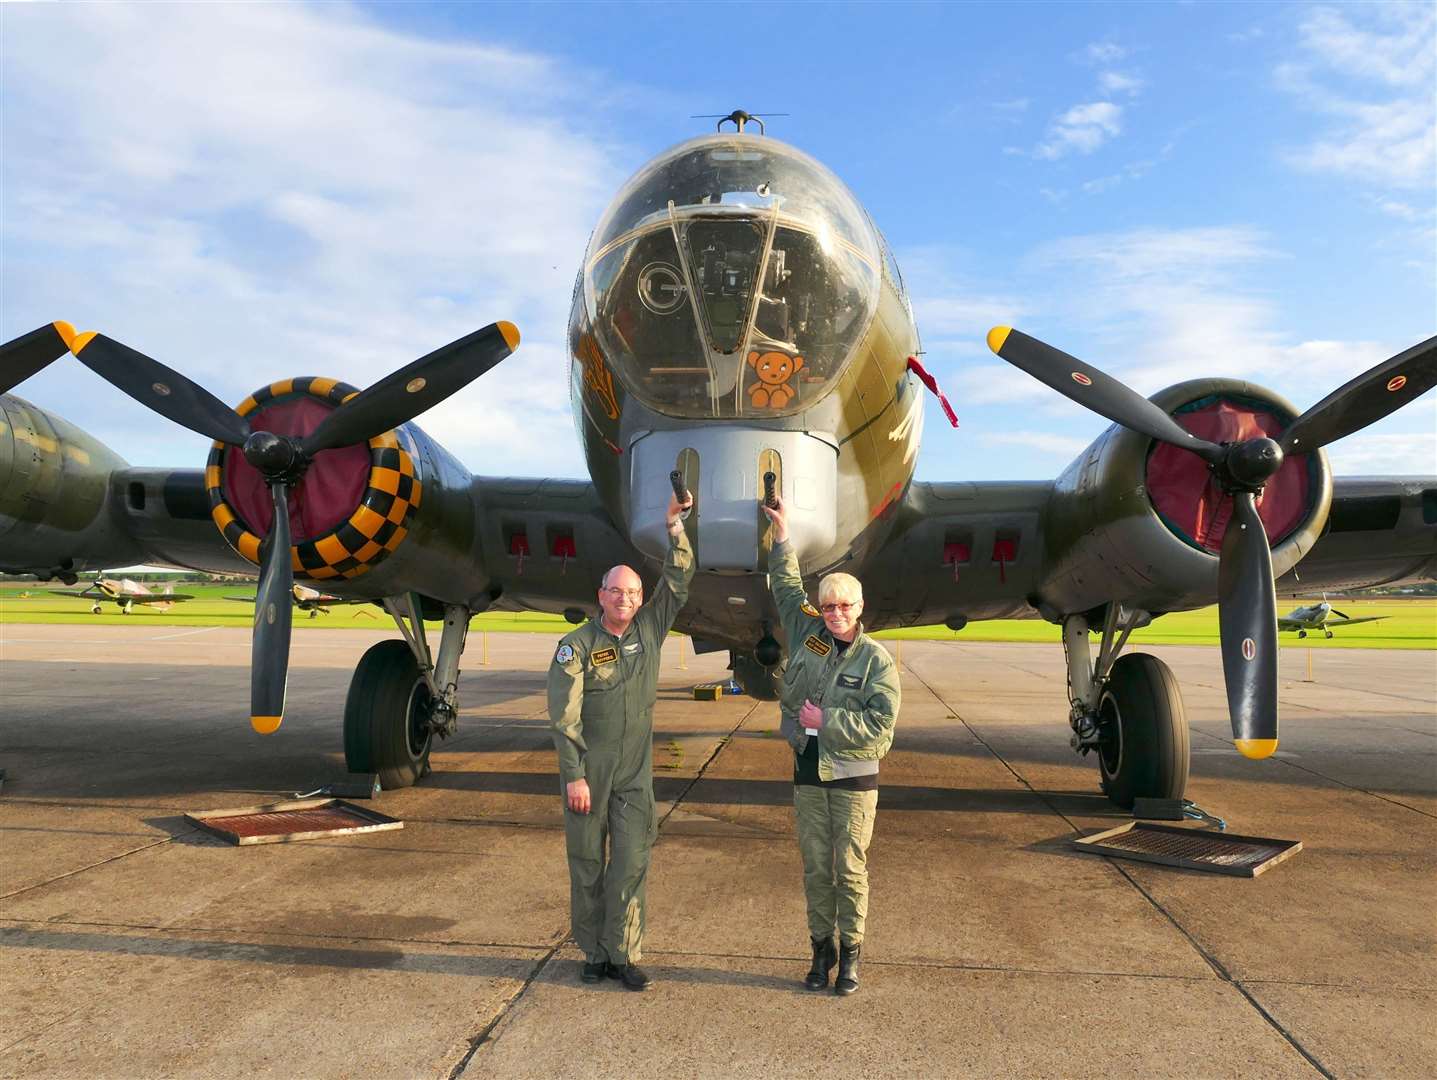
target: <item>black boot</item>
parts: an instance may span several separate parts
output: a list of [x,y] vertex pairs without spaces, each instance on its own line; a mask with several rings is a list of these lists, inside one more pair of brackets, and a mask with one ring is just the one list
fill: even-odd
[[832,937],[821,939],[811,939],[813,955],[812,965],[804,981],[805,988],[815,991],[826,989],[828,983],[829,972],[833,969],[837,959],[836,950]]
[[840,949],[838,977],[835,981],[835,993],[846,996],[858,991],[858,973],[861,945],[842,945]]

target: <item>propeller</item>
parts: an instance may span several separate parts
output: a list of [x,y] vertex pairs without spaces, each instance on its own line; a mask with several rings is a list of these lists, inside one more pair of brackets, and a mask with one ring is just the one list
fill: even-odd
[[55,322],[42,327],[0,346],[0,393],[5,393],[69,351],[68,340],[75,332],[67,323]]
[[241,450],[249,464],[263,475],[273,499],[274,521],[260,551],[260,572],[252,643],[251,722],[255,730],[265,735],[279,728],[283,715],[292,622],[293,575],[288,495],[320,451],[364,442],[408,421],[458,391],[509,356],[519,344],[519,332],[511,322],[494,323],[423,356],[343,402],[304,438],[253,430],[247,420],[186,376],[127,346],[96,332],[76,333],[71,325],[57,321],[0,347],[0,388],[9,389],[68,351],[97,374],[145,406],[186,428]]
[[1430,338],[1390,358],[1337,389],[1293,421],[1276,439],[1261,437],[1217,445],[1187,432],[1163,410],[1112,377],[1050,345],[1008,327],[994,327],[987,336],[988,345],[995,354],[1078,403],[1127,428],[1194,453],[1206,461],[1220,487],[1233,498],[1233,513],[1219,554],[1219,616],[1221,649],[1234,742],[1241,753],[1254,759],[1269,756],[1277,747],[1277,656],[1276,603],[1270,545],[1256,507],[1256,499],[1290,453],[1308,453],[1359,430],[1392,413],[1437,384],[1437,337]]

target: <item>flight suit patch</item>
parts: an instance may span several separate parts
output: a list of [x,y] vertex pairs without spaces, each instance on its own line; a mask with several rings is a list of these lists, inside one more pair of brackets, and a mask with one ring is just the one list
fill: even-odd
[[839,686],[852,689],[856,689],[862,686],[863,681],[860,677],[852,675],[839,675],[836,680]]
[[575,653],[573,647],[568,644],[561,644],[558,649],[555,656],[556,662],[562,665],[567,664],[573,660]]
[[610,647],[601,650],[597,650],[591,653],[590,658],[595,667],[603,665],[615,663],[618,655],[617,651],[614,647]]
[[642,642],[634,642],[621,646],[625,655],[637,655],[643,651],[643,647]]
[[820,656],[826,656],[832,650],[832,646],[824,641],[816,635],[810,635],[804,642],[805,647],[814,653]]
[[801,612],[810,617],[817,618],[821,617],[819,610],[806,600],[799,605]]

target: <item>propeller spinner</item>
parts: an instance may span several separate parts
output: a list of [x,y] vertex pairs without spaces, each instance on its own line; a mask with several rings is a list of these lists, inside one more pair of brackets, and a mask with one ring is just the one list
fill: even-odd
[[125,345],[96,332],[76,333],[70,324],[55,321],[0,347],[0,393],[8,390],[69,351],[94,372],[142,404],[174,422],[224,444],[238,447],[270,488],[275,518],[260,552],[260,572],[252,640],[251,725],[263,735],[275,731],[282,722],[291,636],[293,574],[289,520],[289,493],[319,452],[364,442],[410,420],[461,389],[509,356],[519,344],[519,330],[509,322],[497,322],[421,357],[340,404],[312,431],[301,438],[252,429],[246,419],[186,376]]
[[1205,460],[1221,488],[1233,498],[1233,518],[1225,533],[1219,558],[1219,609],[1220,641],[1234,743],[1245,756],[1263,759],[1277,747],[1277,612],[1270,544],[1256,508],[1256,499],[1290,453],[1306,453],[1336,441],[1387,416],[1437,384],[1437,336],[1419,343],[1355,378],[1303,413],[1274,440],[1263,437],[1215,445],[1186,431],[1163,410],[1107,374],[1043,342],[1008,327],[994,327],[987,336],[988,345],[995,354],[1078,403],[1127,428],[1194,453]]

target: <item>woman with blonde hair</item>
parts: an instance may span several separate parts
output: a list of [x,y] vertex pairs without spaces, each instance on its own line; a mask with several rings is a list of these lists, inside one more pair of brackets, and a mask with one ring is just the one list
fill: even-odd
[[789,656],[780,699],[781,731],[794,751],[794,794],[798,839],[803,864],[812,964],[803,984],[815,992],[827,987],[829,974],[837,962],[836,994],[848,995],[858,990],[858,967],[868,905],[867,852],[876,815],[879,763],[890,747],[901,695],[896,667],[886,650],[863,632],[860,618],[863,610],[862,587],[855,577],[841,572],[828,575],[820,582],[817,609],[810,605],[788,535],[785,507],[780,502],[764,511],[773,523],[773,545],[770,556],[770,585],[787,638]]

